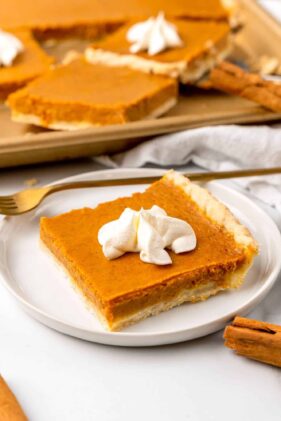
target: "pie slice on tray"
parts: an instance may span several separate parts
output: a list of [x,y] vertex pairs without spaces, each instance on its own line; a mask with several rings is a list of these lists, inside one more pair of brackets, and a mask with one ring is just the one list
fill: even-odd
[[0,67],[0,100],[5,100],[9,94],[22,87],[32,80],[41,75],[48,70],[53,62],[53,58],[47,55],[28,30],[16,29],[18,30],[8,31],[22,42],[24,49],[15,59],[13,63],[10,67]]
[[153,75],[148,75],[138,71],[122,67],[116,68],[100,65],[92,65],[81,57],[67,64],[53,69],[10,96],[7,102],[12,111],[12,120],[55,129],[71,130],[96,126],[127,123],[133,121],[158,117],[166,112],[176,104],[178,87],[176,81],[163,76]]
[[86,51],[86,57],[88,61],[94,64],[101,64],[114,67],[119,66],[127,66],[148,73],[161,74],[180,79],[182,83],[194,83],[199,79],[207,72],[214,67],[215,64],[228,56],[231,49],[231,42],[230,27],[227,22],[205,21],[194,21],[190,20],[176,19],[169,22],[174,25],[182,42],[182,46],[168,49],[152,56],[145,51],[139,52],[134,54],[129,51],[131,45],[127,39],[127,35],[130,29],[136,22],[132,21],[106,37],[93,43]]
[[228,18],[228,12],[220,0],[178,0],[174,1],[166,0],[124,0],[120,1],[112,0],[58,0],[54,1],[46,0],[1,0],[0,27],[13,28],[17,28],[21,27],[31,29],[36,35],[43,39],[70,36],[81,36],[93,39],[111,31],[115,29],[122,24],[126,23],[129,19],[152,16],[162,11],[169,16],[199,19],[207,19],[222,20]]

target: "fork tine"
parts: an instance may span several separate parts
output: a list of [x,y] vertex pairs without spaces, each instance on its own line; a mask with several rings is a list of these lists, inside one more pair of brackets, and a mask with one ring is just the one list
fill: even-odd
[[14,198],[10,196],[3,196],[1,197],[0,198],[0,203],[7,203],[14,202]]
[[5,209],[16,209],[18,207],[16,203],[14,202],[8,203],[4,203],[0,202],[0,208]]

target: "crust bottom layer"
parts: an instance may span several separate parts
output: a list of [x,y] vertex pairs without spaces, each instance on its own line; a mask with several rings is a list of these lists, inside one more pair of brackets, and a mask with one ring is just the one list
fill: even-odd
[[[24,114],[16,111],[12,111],[12,120],[16,122],[27,124],[31,124],[37,126],[55,130],[61,130],[72,131],[76,130],[103,126],[97,122],[78,121],[80,122],[55,121],[47,123],[39,117],[34,114]],[[155,109],[148,115],[141,120],[148,120],[153,119],[159,117],[167,112],[176,105],[177,101],[176,98],[171,98],[164,103],[159,107]]]

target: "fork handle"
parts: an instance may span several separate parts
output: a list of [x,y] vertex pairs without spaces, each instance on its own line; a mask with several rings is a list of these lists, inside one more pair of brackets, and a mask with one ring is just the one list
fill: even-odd
[[[47,187],[47,195],[57,192],[65,190],[83,188],[100,187],[117,186],[141,184],[149,184],[160,179],[160,176],[152,176],[150,177],[144,177],[122,178],[113,179],[91,180],[75,182],[63,183],[50,186]],[[273,167],[275,168],[252,169],[233,171],[204,172],[194,173],[185,173],[184,175],[192,181],[199,181],[204,182],[213,180],[224,179],[238,178],[254,176],[266,176],[276,174],[281,174],[281,167]]]
[[64,190],[84,188],[99,187],[104,187],[128,185],[141,184],[148,184],[160,179],[160,177],[134,177],[136,178],[122,179],[122,178],[102,180],[89,180],[76,182],[72,182],[57,184],[49,186],[50,190],[50,193],[63,191]]
[[267,176],[277,174],[281,174],[281,167],[273,167],[269,168],[263,168],[253,169],[237,170],[210,172],[206,172],[196,173],[184,174],[192,181],[209,181],[223,179],[228,179],[241,178],[257,176]]

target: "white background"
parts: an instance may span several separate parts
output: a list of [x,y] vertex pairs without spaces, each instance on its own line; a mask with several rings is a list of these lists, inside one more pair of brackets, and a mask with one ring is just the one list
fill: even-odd
[[[85,342],[62,335],[41,325],[26,315],[17,305],[5,289],[0,284],[0,371],[17,396],[31,421],[118,421],[163,420],[161,421],[184,420],[273,421],[281,419],[281,370],[236,356],[223,345],[222,332],[197,340],[176,345],[146,349],[115,348]],[[25,180],[35,177],[42,184],[64,177],[98,168],[89,160],[82,160],[75,163],[47,165],[25,169],[0,171],[0,194],[6,194],[23,188]],[[281,324],[281,285],[279,281],[263,303],[249,316]],[[281,4],[279,0],[269,0],[273,5],[281,15]]]

